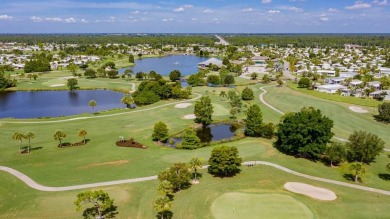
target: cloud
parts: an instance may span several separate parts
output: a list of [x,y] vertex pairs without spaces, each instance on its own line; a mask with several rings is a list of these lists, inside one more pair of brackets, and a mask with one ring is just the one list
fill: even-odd
[[280,13],[280,11],[278,10],[269,10],[268,12],[269,14],[273,14]]
[[203,10],[203,13],[213,13],[214,11],[210,9],[207,9]]
[[183,7],[180,7],[173,10],[175,12],[181,12],[185,10]]
[[31,18],[30,16],[30,20],[32,20],[34,22],[41,22],[44,20],[41,18],[36,16],[32,16]]
[[352,10],[363,9],[370,8],[371,6],[370,4],[361,2],[362,1],[358,1],[356,2],[355,3],[355,4],[350,6],[344,7],[348,10]]
[[329,21],[329,18],[327,17],[320,17],[320,20],[323,21]]
[[83,23],[87,23],[89,22],[85,19],[81,19],[80,22]]
[[326,11],[333,13],[336,13],[340,11],[334,8],[330,8]]
[[287,9],[287,10],[299,13],[299,12],[303,12],[304,10],[301,8],[293,7],[289,7],[285,9]]
[[50,19],[49,17],[44,19],[45,21],[54,22],[61,22],[64,20],[62,19],[57,17],[51,18]]
[[11,20],[14,18],[12,16],[6,15],[0,15],[0,20]]
[[175,19],[171,18],[165,18],[161,20],[164,22],[173,21]]
[[268,4],[272,2],[272,0],[262,0],[261,3],[264,4]]
[[241,11],[243,12],[252,12],[255,10],[252,8],[246,8]]
[[388,5],[388,0],[378,1],[380,0],[374,0],[373,3],[380,6],[384,6]]
[[66,18],[65,21],[65,23],[76,23],[77,22],[75,18],[71,17],[70,18]]

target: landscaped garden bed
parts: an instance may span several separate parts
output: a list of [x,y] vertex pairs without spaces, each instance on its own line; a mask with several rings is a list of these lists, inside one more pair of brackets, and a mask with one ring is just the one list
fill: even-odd
[[116,145],[120,147],[131,147],[136,148],[147,149],[147,146],[141,144],[133,140],[135,139],[132,138],[128,140],[121,139],[116,142]]

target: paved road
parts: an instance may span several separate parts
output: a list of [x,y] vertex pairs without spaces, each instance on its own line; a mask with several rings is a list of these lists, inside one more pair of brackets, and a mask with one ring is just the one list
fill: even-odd
[[224,39],[220,36],[219,35],[215,35],[215,37],[216,37],[220,40],[220,44],[222,45],[226,45],[225,46],[230,44]]
[[283,76],[284,78],[292,80],[295,80],[296,76],[292,75],[290,71],[289,70],[289,62],[285,61],[284,61]]
[[[18,178],[32,188],[41,191],[53,192],[60,191],[67,191],[74,190],[91,188],[124,184],[139,182],[148,181],[157,179],[157,176],[144,177],[140,178],[129,179],[112,181],[97,183],[70,186],[58,187],[50,187],[41,185],[36,182],[24,174],[18,171],[8,167],[0,166],[0,170],[7,172],[13,175]],[[385,195],[390,195],[390,191],[367,187],[355,184],[347,183],[339,181],[323,178],[300,173],[282,166],[270,162],[262,161],[248,161],[243,163],[243,165],[253,164],[254,165],[266,165],[297,176],[309,179],[347,187],[366,191],[373,192]],[[202,167],[204,169],[208,167],[207,165]]]
[[1,123],[8,124],[39,124],[58,123],[67,122],[79,120],[93,119],[109,117],[117,116],[122,115],[135,113],[148,111],[153,110],[167,106],[185,102],[193,101],[199,99],[202,95],[197,93],[193,93],[197,95],[197,97],[190,99],[171,103],[165,104],[158,106],[150,108],[137,110],[132,110],[128,112],[117,113],[113,114],[104,115],[96,116],[91,116],[81,117],[66,119],[50,121],[1,121],[0,119],[0,125]]

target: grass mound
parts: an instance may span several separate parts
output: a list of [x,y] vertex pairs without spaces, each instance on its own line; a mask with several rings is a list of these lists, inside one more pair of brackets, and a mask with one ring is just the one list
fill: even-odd
[[245,218],[313,218],[314,216],[310,209],[304,204],[290,196],[279,194],[259,194],[237,193],[225,193],[217,198],[213,203],[211,208],[213,215],[216,219]]

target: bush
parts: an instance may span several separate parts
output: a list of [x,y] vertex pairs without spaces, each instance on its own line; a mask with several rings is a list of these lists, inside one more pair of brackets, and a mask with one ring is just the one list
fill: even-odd
[[144,92],[139,92],[135,98],[134,99],[135,103],[138,105],[147,105],[155,103],[159,101],[160,99],[160,97],[158,95],[151,91],[142,91]]
[[379,115],[376,115],[375,118],[380,121],[388,123],[390,123],[390,102],[385,102],[379,105],[378,104],[378,109]]
[[252,90],[250,88],[246,87],[242,92],[241,96],[242,100],[252,100],[254,99],[254,95]]
[[299,81],[298,83],[298,87],[303,88],[309,88],[310,86],[310,79],[306,77],[302,77]]

